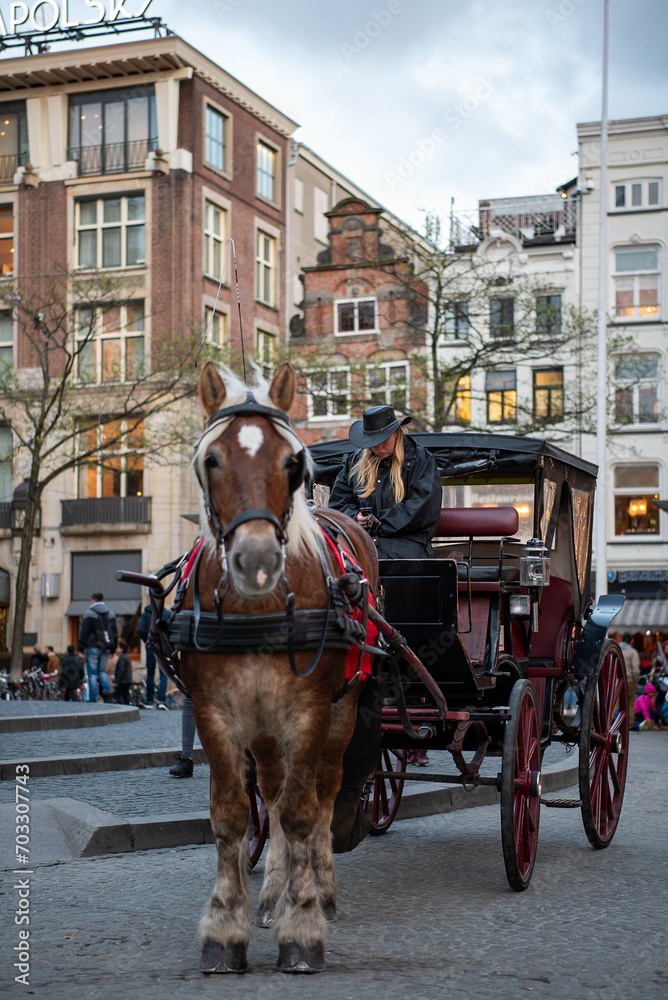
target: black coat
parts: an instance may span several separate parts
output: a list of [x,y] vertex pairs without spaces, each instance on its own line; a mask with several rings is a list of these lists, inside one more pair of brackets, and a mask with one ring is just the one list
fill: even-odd
[[115,669],[114,680],[116,684],[132,683],[132,666],[129,656],[125,653],[121,653],[118,658]]
[[436,532],[442,504],[442,490],[440,476],[435,460],[431,454],[406,434],[404,438],[405,458],[401,469],[406,495],[400,504],[395,503],[390,477],[391,457],[381,460],[376,488],[369,498],[363,499],[359,496],[359,486],[349,480],[350,469],[361,453],[349,455],[332,488],[328,505],[354,518],[362,507],[371,507],[381,526],[371,532],[380,558],[425,558],[433,554],[430,542]]

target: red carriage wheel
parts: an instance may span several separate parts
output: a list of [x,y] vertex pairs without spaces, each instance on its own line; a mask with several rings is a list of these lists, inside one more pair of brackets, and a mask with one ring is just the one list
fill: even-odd
[[[387,832],[395,817],[400,804],[405,780],[393,777],[385,778],[372,776],[367,786],[368,790],[363,801],[363,808],[371,823],[370,834],[378,836]],[[401,772],[405,771],[406,755],[406,750],[396,750],[382,749],[380,755],[378,766],[378,771]]]
[[588,839],[594,848],[601,849],[607,847],[614,835],[621,811],[628,763],[629,723],[629,698],[623,654],[617,643],[607,639],[603,647],[598,674],[588,678],[583,703],[579,747],[579,789],[584,827]]
[[267,810],[256,779],[254,762],[246,764],[245,790],[248,797],[250,810],[250,818],[248,831],[249,851],[249,869],[253,870],[261,857],[269,832],[269,819]]
[[523,891],[529,884],[535,863],[539,829],[541,784],[540,771],[541,756],[535,690],[528,679],[516,681],[512,689],[510,700],[511,719],[506,724],[504,736],[501,781],[501,826],[504,861],[509,884],[516,891]]

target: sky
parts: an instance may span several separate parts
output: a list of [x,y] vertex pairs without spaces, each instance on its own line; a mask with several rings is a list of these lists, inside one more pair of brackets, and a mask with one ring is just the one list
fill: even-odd
[[[171,29],[301,125],[294,135],[391,211],[420,229],[424,210],[448,216],[452,197],[456,211],[474,210],[479,199],[549,193],[577,173],[577,122],[600,120],[603,0],[279,0],[153,0],[146,14],[163,18]],[[668,114],[668,3],[664,0],[610,0],[610,70],[609,115],[611,119]],[[124,0],[129,13],[138,10],[143,0]],[[70,11],[76,11],[82,0],[70,0]]]

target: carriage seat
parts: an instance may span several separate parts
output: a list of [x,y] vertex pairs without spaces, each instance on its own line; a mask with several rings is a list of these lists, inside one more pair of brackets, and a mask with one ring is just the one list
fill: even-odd
[[[470,583],[490,583],[499,582],[499,560],[495,558],[491,565],[473,565],[474,560],[484,558],[487,563],[491,557],[473,556],[472,542],[476,539],[498,538],[502,540],[513,537],[519,526],[519,513],[514,507],[475,507],[470,508],[442,508],[435,538],[455,539],[467,538],[469,542],[468,557],[463,557],[470,565]],[[502,567],[501,579],[506,582],[518,579],[519,573],[517,566]],[[435,550],[436,558],[450,558],[452,550],[448,546]],[[458,581],[465,584],[467,580],[467,567],[459,564],[457,573]]]

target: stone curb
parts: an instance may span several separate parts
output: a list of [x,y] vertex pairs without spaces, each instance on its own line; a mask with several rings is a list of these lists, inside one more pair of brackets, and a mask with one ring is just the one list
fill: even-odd
[[80,713],[64,714],[52,714],[17,716],[7,716],[0,718],[0,734],[4,734],[20,732],[39,732],[61,729],[73,729],[95,727],[138,721],[140,717],[140,712],[138,708],[113,707]]
[[[14,781],[17,765],[27,764],[30,769],[30,777],[35,778],[120,771],[128,771],[171,766],[176,756],[180,755],[180,748],[173,747],[153,750],[136,750],[118,753],[108,753],[73,756],[57,756],[49,758],[31,759],[22,759],[0,762],[0,781]],[[194,764],[201,764],[207,762],[203,749],[195,748],[192,755]]]

